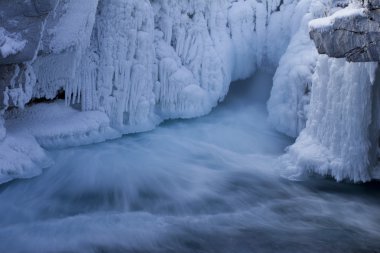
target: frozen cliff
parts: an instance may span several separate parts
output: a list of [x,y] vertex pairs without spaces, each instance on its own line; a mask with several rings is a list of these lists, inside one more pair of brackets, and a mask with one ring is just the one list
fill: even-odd
[[[293,136],[298,137],[295,144],[290,147],[282,159],[290,173],[302,174],[306,171],[316,172],[323,175],[330,175],[339,181],[347,179],[356,182],[368,181],[379,176],[378,166],[379,112],[379,75],[376,71],[380,48],[377,44],[379,33],[379,21],[376,2],[369,2],[364,5],[360,3],[352,3],[345,8],[337,8],[330,11],[330,16],[312,20],[309,24],[310,36],[314,42],[309,42],[310,50],[305,55],[314,56],[302,67],[309,66],[308,71],[297,71],[297,75],[304,75],[298,83],[298,91],[293,91],[290,98],[284,87],[297,88],[289,84],[283,83],[283,77],[279,83],[275,81],[271,99],[269,105],[272,121],[279,123],[279,129]],[[325,56],[317,56],[316,49],[322,54],[326,54],[332,58]],[[281,64],[277,74],[281,74],[282,67],[287,64]],[[281,110],[288,112],[279,116]],[[353,61],[361,63],[348,63]]]
[[297,30],[303,16],[307,9],[297,1],[246,1],[220,0],[216,1],[126,0],[25,0],[9,1],[0,1],[0,95],[0,145],[1,153],[0,158],[2,181],[37,174],[49,162],[40,146],[47,148],[53,148],[87,144],[116,138],[123,134],[149,130],[166,119],[195,117],[207,114],[227,94],[231,81],[249,77],[260,67],[275,69],[292,36]]

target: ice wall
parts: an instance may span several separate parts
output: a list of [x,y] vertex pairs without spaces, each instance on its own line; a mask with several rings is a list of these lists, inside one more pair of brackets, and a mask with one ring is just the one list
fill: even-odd
[[[271,70],[275,69],[303,15],[298,13],[298,1],[214,0],[150,0],[39,0],[17,1],[17,9],[11,0],[0,3],[3,8],[0,17],[7,20],[7,33],[6,41],[12,38],[12,47],[3,43],[4,38],[0,39],[2,48],[7,48],[7,57],[12,57],[12,64],[0,66],[0,101],[1,116],[7,111],[4,124],[8,129],[7,135],[1,118],[0,123],[0,137],[5,141],[20,132],[35,138],[35,143],[48,147],[86,144],[128,133],[150,130],[165,119],[198,117],[207,114],[227,94],[231,81],[248,77],[254,73],[258,67],[266,66]],[[44,107],[43,114],[50,115],[42,118],[37,109],[29,109],[31,101],[55,99],[64,94],[66,105],[81,110],[83,116],[73,117],[75,110],[67,113],[60,102],[53,106]],[[24,33],[22,25],[18,31],[17,21],[29,25],[31,33]],[[25,18],[21,10],[29,10],[36,18]],[[67,122],[78,127],[78,131],[74,132]],[[26,107],[25,114],[13,109]],[[100,113],[83,114],[83,111],[95,111]],[[43,131],[37,131],[39,122]],[[28,148],[24,152],[33,155]],[[16,125],[18,130],[12,130]],[[30,148],[34,145],[24,145]]]
[[347,179],[357,182],[370,180],[374,168],[377,164],[378,116],[378,110],[379,88],[374,83],[377,63],[349,63],[342,59],[330,59],[326,56],[320,56],[313,79],[308,121],[306,127],[301,133],[294,145],[290,147],[283,159],[299,173],[306,171],[316,172],[323,175],[330,175],[339,181]]
[[159,1],[137,0],[122,1],[114,0],[107,1],[61,0],[56,3],[54,10],[50,12],[43,24],[42,35],[36,55],[30,62],[18,64],[13,72],[15,83],[10,85],[11,79],[6,83],[8,102],[5,107],[13,106],[22,107],[33,98],[54,99],[60,92],[64,92],[67,105],[78,104],[82,110],[97,110],[105,112],[110,118],[112,126],[124,133],[147,130],[152,128],[163,120],[171,118],[189,118],[206,114],[223,99],[227,92],[231,81],[248,77],[260,66],[266,65],[275,68],[302,16],[298,14],[297,1],[233,1],[229,0],[207,1],[177,1],[163,0]]
[[[371,63],[351,64],[345,61],[331,58],[318,56],[317,50],[309,35],[309,21],[315,18],[342,12],[341,3],[337,5],[328,1],[311,1],[308,12],[303,18],[302,24],[290,43],[289,47],[283,56],[276,72],[271,96],[268,102],[269,119],[279,131],[283,132],[290,136],[298,137],[295,144],[290,147],[282,159],[287,175],[298,175],[308,172],[315,172],[319,174],[332,176],[339,181],[347,179],[356,182],[369,181],[376,172],[378,152],[378,84],[374,84],[375,80],[375,71],[377,64]],[[345,39],[350,40],[351,36]],[[317,22],[313,20],[313,25]]]

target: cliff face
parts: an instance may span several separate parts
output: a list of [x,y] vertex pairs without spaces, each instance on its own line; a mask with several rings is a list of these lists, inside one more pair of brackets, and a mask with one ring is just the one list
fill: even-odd
[[363,4],[354,3],[345,8],[335,11],[332,15],[322,18],[313,20],[309,23],[310,34],[320,54],[327,54],[327,56],[318,56],[312,78],[306,125],[295,142],[284,157],[286,163],[294,165],[293,169],[303,172],[308,171],[316,172],[323,175],[330,175],[340,181],[347,179],[357,182],[370,180],[377,177],[379,152],[378,145],[380,123],[379,118],[379,83],[380,71],[376,72],[380,49],[379,42],[380,28],[378,2],[371,2]]
[[363,6],[359,4],[354,4],[346,8],[335,13],[331,16],[324,18],[315,20],[310,23],[310,35],[314,42],[320,54],[326,54],[331,57],[338,58],[345,58],[350,62],[378,62],[380,59],[380,25],[380,1],[370,1]]

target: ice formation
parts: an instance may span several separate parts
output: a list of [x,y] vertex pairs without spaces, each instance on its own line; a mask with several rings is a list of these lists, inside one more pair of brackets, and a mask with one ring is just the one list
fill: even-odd
[[[338,11],[329,0],[269,0],[265,1],[253,0],[98,0],[48,0],[49,8],[33,7],[31,0],[17,1],[37,17],[33,22],[15,11],[14,23],[8,20],[0,30],[0,49],[6,65],[0,65],[0,74],[3,78],[0,82],[0,140],[4,140],[0,149],[4,155],[9,148],[10,138],[19,134],[28,135],[25,149],[17,149],[29,155],[30,168],[41,167],[43,154],[43,150],[33,153],[35,145],[52,148],[88,144],[118,137],[124,134],[150,130],[166,119],[197,117],[209,113],[227,94],[231,81],[247,78],[260,68],[276,71],[271,98],[268,103],[269,118],[278,130],[296,138],[302,132],[294,147],[290,147],[287,157],[292,156],[296,168],[304,165],[324,174],[330,174],[339,179],[350,178],[356,181],[366,181],[370,176],[366,154],[372,150],[368,146],[368,131],[358,131],[371,122],[370,118],[350,122],[353,126],[346,132],[342,120],[338,123],[331,122],[333,117],[340,110],[344,111],[356,101],[368,101],[372,74],[363,70],[371,64],[349,65],[337,60],[327,60],[319,57],[309,34],[308,21]],[[366,82],[366,87],[354,93],[361,98],[345,97],[344,104],[325,104],[319,109],[317,94],[333,94],[331,89],[353,87],[351,79],[357,83]],[[315,159],[308,158],[296,150],[303,147],[306,139],[314,143],[323,142],[318,150],[329,150],[329,165],[319,166]],[[18,171],[14,177],[22,177],[20,170],[31,176],[22,158],[19,164],[10,163],[12,156],[3,156],[1,171],[8,171],[4,177],[8,181],[11,170]],[[351,138],[341,137],[346,148],[334,149],[335,145],[342,146],[342,142],[333,144],[330,136],[318,132],[340,129]],[[17,21],[30,25],[33,36],[25,31],[15,31]],[[363,157],[350,165],[344,159],[355,155]],[[358,147],[359,153],[353,150],[348,140],[361,141]],[[318,109],[334,110],[333,116],[321,113]],[[39,100],[53,100],[54,102],[41,105],[33,103]],[[367,107],[357,111],[356,116],[369,111]],[[316,125],[311,122],[326,119],[324,124]],[[66,107],[57,97],[64,96]],[[8,8],[12,7],[5,0],[2,4]],[[345,71],[331,71],[341,66]],[[341,97],[332,98],[340,101]]]
[[[59,127],[57,122],[72,122],[72,114],[58,113],[60,106],[51,104],[42,111],[27,109],[25,114],[12,110],[5,115],[7,130],[15,125],[12,113],[18,114],[18,130],[33,136],[39,144],[47,147],[77,145],[95,142],[122,134],[150,130],[165,119],[194,117],[207,114],[228,93],[230,81],[249,77],[259,67],[265,64],[274,68],[287,46],[294,26],[301,21],[296,12],[297,1],[233,1],[229,0],[207,1],[178,1],[116,0],[106,1],[64,0],[55,2],[54,8],[46,17],[40,14],[41,32],[39,45],[32,60],[9,66],[1,71],[6,78],[2,109],[3,113],[13,107],[23,108],[34,99],[53,99],[64,92],[66,104],[82,110],[77,117],[81,125],[76,132],[65,123]],[[36,131],[40,113],[56,114],[54,123],[41,125],[42,130]],[[85,111],[97,111],[89,118],[100,117],[97,127],[86,123]],[[112,134],[104,134],[101,129],[113,129]],[[1,126],[0,137],[5,138],[5,129]],[[292,25],[283,21],[293,19]],[[92,134],[95,128],[99,130],[97,135]],[[77,136],[88,136],[83,139]],[[280,33],[282,38],[276,39]]]
[[[315,47],[308,34],[308,21],[312,20],[310,26],[323,25],[319,20],[330,20],[343,15],[355,15],[362,12],[362,9],[353,9],[350,5],[347,11],[339,8],[328,8],[329,2],[323,5],[318,1],[314,1],[310,6],[310,13],[304,16],[303,25],[293,38],[276,71],[271,97],[268,103],[269,119],[279,131],[283,132],[290,136],[298,137],[295,144],[289,147],[282,160],[287,170],[292,176],[302,174],[306,171],[316,172],[323,175],[329,175],[339,181],[347,179],[356,182],[368,181],[373,177],[377,167],[378,127],[377,105],[378,89],[375,80],[376,63],[348,63],[343,59],[336,59],[325,57],[319,57]],[[322,16],[336,12],[328,18],[313,20],[311,19]]]
[[318,62],[315,73],[313,77],[309,116],[306,128],[302,131],[295,144],[290,147],[287,154],[283,158],[294,165],[296,170],[305,169],[324,175],[331,175],[339,181],[347,179],[357,182],[370,180],[372,171],[377,164],[377,145],[379,124],[378,120],[379,92],[378,84],[374,84],[377,63],[348,63],[343,59],[330,59],[326,56],[320,56]]

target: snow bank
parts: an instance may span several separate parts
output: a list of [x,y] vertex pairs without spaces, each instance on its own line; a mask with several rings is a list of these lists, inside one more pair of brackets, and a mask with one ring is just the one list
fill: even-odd
[[366,16],[367,12],[367,8],[358,8],[358,6],[354,4],[352,4],[347,7],[338,11],[331,15],[326,17],[315,19],[309,22],[309,28],[312,29],[323,29],[327,27],[332,25],[335,21],[337,19],[342,19],[347,18],[351,16]]
[[14,135],[10,130],[5,138],[0,144],[0,184],[18,178],[30,178],[41,174],[42,170],[52,165],[52,161],[47,156],[44,151],[32,135],[18,133]]
[[93,143],[102,142],[106,140],[121,137],[120,133],[110,127],[110,120],[104,112],[92,111],[82,112],[71,107],[65,106],[64,100],[58,100],[53,103],[43,103],[34,105],[21,110],[13,109],[5,113],[6,126],[14,135],[21,134],[27,134],[33,136],[42,147],[47,148],[62,148],[72,146],[84,145]]

